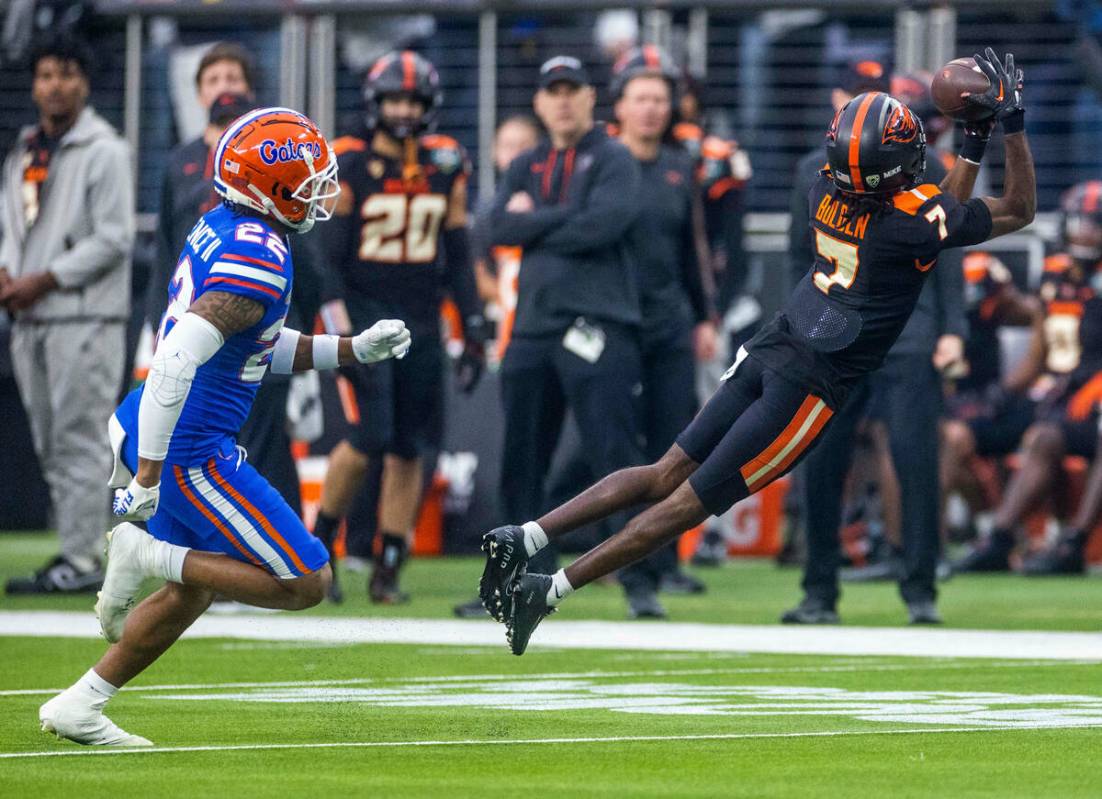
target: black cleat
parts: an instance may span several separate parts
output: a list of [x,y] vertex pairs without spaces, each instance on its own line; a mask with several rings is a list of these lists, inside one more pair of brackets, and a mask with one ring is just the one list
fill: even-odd
[[507,631],[506,636],[513,654],[518,656],[524,654],[532,634],[541,621],[556,610],[547,604],[547,594],[551,589],[553,581],[551,575],[533,574],[523,574],[514,581],[510,588],[509,614],[506,618]]
[[907,603],[910,625],[939,625],[943,623],[942,619],[933,600],[922,600]]
[[487,611],[479,597],[473,600],[453,606],[453,615],[459,618],[486,618]]
[[102,588],[104,577],[104,571],[97,561],[89,571],[82,570],[64,555],[58,555],[48,563],[32,575],[24,577],[13,577],[5,584],[5,592],[9,595],[42,594],[70,594],[93,593]]
[[523,528],[515,525],[506,525],[495,529],[484,535],[481,548],[488,558],[479,585],[479,597],[487,612],[497,621],[505,623],[511,612],[511,590],[515,581],[526,573],[528,557],[524,542]]
[[327,592],[327,597],[328,601],[334,604],[339,604],[343,603],[344,597],[338,576],[337,566],[331,560],[331,582]]
[[1009,555],[1013,546],[1007,547],[1002,542],[989,539],[977,544],[963,557],[951,564],[953,574],[1009,572],[1010,568]]
[[1070,541],[1063,541],[1048,549],[1038,553],[1026,559],[1022,565],[1022,572],[1028,576],[1082,575],[1086,573],[1087,566],[1082,547]]
[[840,618],[833,605],[819,599],[811,597],[805,597],[798,606],[787,611],[783,614],[780,620],[783,624],[803,624],[807,625],[840,624]]
[[655,591],[648,587],[634,587],[626,592],[629,608],[629,619],[667,619],[666,609],[661,604]]
[[671,594],[701,594],[706,593],[707,587],[701,580],[679,569],[677,569],[662,576],[659,582],[659,591]]

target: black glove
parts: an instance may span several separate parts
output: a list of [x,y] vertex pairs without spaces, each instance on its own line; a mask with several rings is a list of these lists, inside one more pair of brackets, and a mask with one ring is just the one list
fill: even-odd
[[1016,68],[1013,54],[1006,54],[1004,63],[1000,61],[991,47],[985,49],[986,58],[976,53],[973,57],[977,65],[989,79],[991,84],[985,93],[971,94],[966,98],[969,103],[989,109],[992,113],[992,117],[1001,123],[1006,134],[1020,132],[1024,127],[1024,109],[1022,97],[1023,73],[1021,69]]
[[457,386],[460,391],[465,394],[471,394],[477,386],[482,376],[485,365],[485,344],[488,333],[486,324],[483,318],[479,316],[471,316],[464,323],[464,348],[455,365]]

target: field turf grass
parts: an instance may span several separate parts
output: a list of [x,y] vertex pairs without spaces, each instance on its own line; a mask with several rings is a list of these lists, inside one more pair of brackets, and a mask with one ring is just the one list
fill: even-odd
[[[337,794],[452,797],[498,795],[839,797],[844,796],[1098,796],[1098,755],[1102,750],[1102,668],[1091,662],[781,655],[699,652],[672,653],[540,648],[537,635],[527,656],[515,659],[502,647],[293,643],[216,639],[185,639],[109,704],[108,713],[119,725],[171,751],[106,753],[55,740],[37,731],[37,707],[56,689],[68,685],[102,653],[105,645],[95,639],[0,637],[0,796],[296,796]],[[944,585],[942,609],[952,627],[1092,631],[1102,627],[1102,580],[1027,580],[1016,577],[958,580]],[[705,596],[665,599],[674,621],[769,623],[797,597],[798,574],[763,563],[741,563],[702,575],[712,590]],[[451,604],[469,598],[480,563],[466,559],[414,562],[408,575],[415,601],[404,609],[375,609],[357,596],[338,609],[321,607],[316,615],[448,616]],[[847,587],[841,610],[847,624],[899,625],[903,613],[890,585]],[[0,580],[37,565],[52,553],[48,536],[0,534]],[[624,614],[618,589],[597,586],[572,599],[562,616],[619,620]],[[91,598],[2,599],[0,610],[90,610]]]

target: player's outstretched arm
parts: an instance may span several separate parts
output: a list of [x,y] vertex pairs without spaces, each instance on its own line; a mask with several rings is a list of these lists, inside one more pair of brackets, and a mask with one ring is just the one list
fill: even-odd
[[114,515],[126,520],[147,521],[156,512],[162,470],[173,432],[189,393],[197,369],[215,355],[227,338],[258,323],[264,314],[264,307],[258,301],[227,292],[210,291],[201,295],[175,324],[158,346],[150,368],[138,412],[138,469],[128,488],[117,491],[113,506]]
[[294,329],[284,328],[281,332],[272,354],[271,366],[273,373],[282,374],[312,370],[327,370],[359,363],[372,363],[390,358],[403,358],[411,345],[411,333],[400,320],[380,320],[370,328],[355,336],[317,335],[313,336],[305,335]]

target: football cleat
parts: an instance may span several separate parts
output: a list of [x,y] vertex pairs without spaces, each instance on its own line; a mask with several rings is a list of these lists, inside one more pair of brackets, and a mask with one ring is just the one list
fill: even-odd
[[840,624],[840,619],[833,604],[813,597],[805,597],[797,606],[783,613],[780,620],[784,624]]
[[954,574],[1004,572],[1010,571],[1009,555],[1013,548],[1013,541],[1006,542],[993,535],[986,540],[979,542],[963,557],[952,563],[951,567]]
[[524,654],[532,634],[541,621],[557,609],[547,604],[547,596],[552,587],[553,581],[552,576],[539,574],[523,574],[513,582],[510,588],[509,614],[506,620],[507,629],[506,636],[513,654],[519,656]]
[[120,728],[102,713],[102,708],[91,705],[67,690],[40,706],[39,713],[42,731],[54,734],[59,738],[85,745],[133,747],[154,745],[148,739],[128,733]]
[[102,589],[97,595],[95,610],[103,634],[108,642],[114,643],[121,639],[127,616],[136,603],[142,584],[146,578],[155,576],[153,570],[146,565],[153,561],[151,550],[156,540],[132,523],[124,522],[107,533],[106,555],[108,560]]
[[484,536],[481,548],[488,558],[479,585],[479,596],[485,608],[495,620],[504,623],[510,614],[511,585],[526,572],[528,556],[524,543],[523,528],[514,524],[496,528]]
[[1069,541],[1063,541],[1050,548],[1029,557],[1022,563],[1022,572],[1029,576],[1062,575],[1082,575],[1086,573],[1087,565],[1082,546]]

